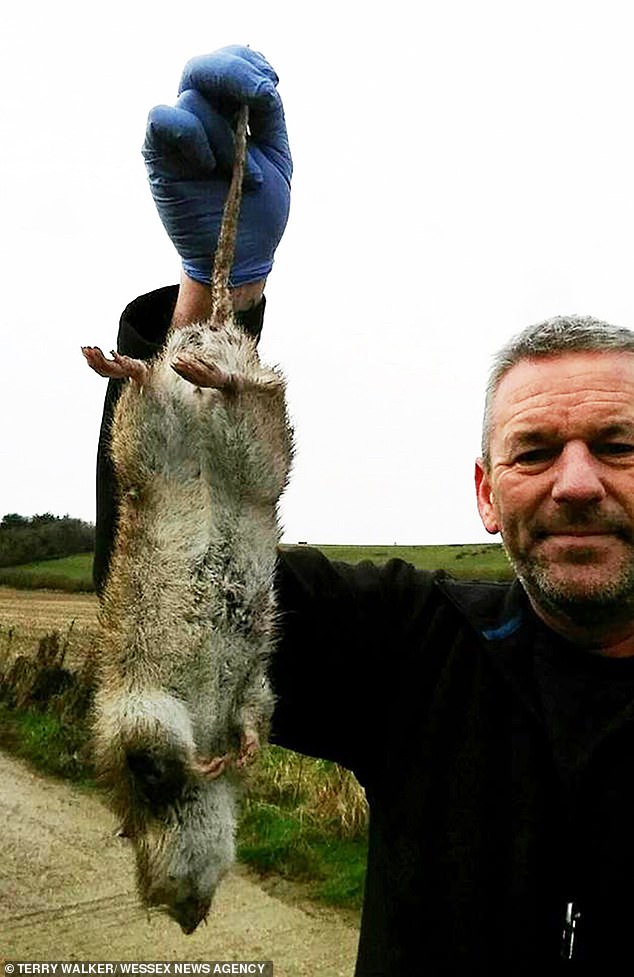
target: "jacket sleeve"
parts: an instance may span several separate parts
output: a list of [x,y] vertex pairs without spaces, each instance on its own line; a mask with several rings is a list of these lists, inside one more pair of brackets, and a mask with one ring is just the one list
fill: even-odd
[[331,561],[318,551],[305,546],[280,549],[276,586],[280,615],[279,641],[269,669],[276,701],[271,740],[279,745],[314,756],[334,760],[351,769],[364,782],[366,765],[379,761],[388,738],[385,731],[401,725],[399,711],[406,708],[402,692],[420,671],[423,641],[437,596],[433,574],[421,571],[398,559],[379,566],[366,561],[355,566]]

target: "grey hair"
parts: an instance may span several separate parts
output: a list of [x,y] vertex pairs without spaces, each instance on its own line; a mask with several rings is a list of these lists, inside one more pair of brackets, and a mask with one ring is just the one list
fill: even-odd
[[634,332],[627,328],[615,326],[589,316],[574,315],[554,317],[529,326],[513,338],[494,355],[486,389],[481,448],[485,469],[490,467],[490,442],[492,431],[492,407],[495,394],[504,375],[517,363],[522,360],[551,357],[560,354],[576,352],[634,352]]

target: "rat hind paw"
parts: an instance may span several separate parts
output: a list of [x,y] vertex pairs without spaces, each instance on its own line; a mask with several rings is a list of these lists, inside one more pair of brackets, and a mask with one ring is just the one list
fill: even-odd
[[210,388],[222,390],[226,392],[247,392],[255,390],[279,388],[282,382],[279,376],[272,373],[268,375],[255,376],[239,373],[231,373],[223,369],[215,363],[193,353],[178,355],[171,364],[172,368],[179,376],[200,388]]
[[178,356],[171,365],[173,370],[184,379],[199,387],[220,389],[233,388],[239,386],[237,378],[233,375],[223,370],[215,364],[193,354]]

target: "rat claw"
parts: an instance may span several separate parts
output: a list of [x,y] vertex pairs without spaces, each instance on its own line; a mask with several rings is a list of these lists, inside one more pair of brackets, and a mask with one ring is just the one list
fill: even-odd
[[254,761],[257,755],[260,746],[258,734],[254,729],[247,728],[242,735],[240,751],[236,761],[236,767],[239,769],[243,768]]
[[195,761],[192,768],[199,774],[209,779],[215,779],[223,773],[229,761],[229,755],[227,754],[220,757],[216,757],[206,761]]

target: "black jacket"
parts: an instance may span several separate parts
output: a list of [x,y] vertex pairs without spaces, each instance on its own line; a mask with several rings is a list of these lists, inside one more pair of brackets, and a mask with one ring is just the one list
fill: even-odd
[[[514,975],[628,973],[634,964],[634,950],[630,937],[634,916],[634,708],[624,702],[578,747],[571,741],[580,729],[557,720],[562,670],[548,674],[540,654],[565,644],[538,623],[519,584],[462,584],[394,560],[384,566],[335,564],[307,546],[281,552],[276,581],[283,626],[271,676],[277,698],[272,740],[294,750],[335,760],[353,770],[366,790],[371,810],[367,875],[357,977],[407,977],[474,973]],[[156,323],[168,323],[173,291],[137,299],[123,314],[119,339],[120,351],[143,356],[142,344],[163,341]],[[113,485],[104,445],[117,384],[111,384],[104,418],[98,480],[99,504],[96,579],[103,580],[112,533]],[[575,932],[572,964],[563,960],[571,940],[562,938],[567,905],[581,913]],[[615,665],[587,660],[588,682],[593,683],[593,669]]]
[[[558,759],[541,692],[543,678],[534,653],[541,642],[565,645],[538,623],[520,585],[461,583],[393,561],[384,567],[331,564],[319,554],[295,550],[281,556],[278,585],[283,617],[282,640],[274,660],[273,681],[279,699],[273,739],[293,749],[337,760],[353,770],[366,789],[371,811],[367,878],[357,975],[385,975],[590,973],[600,975],[630,971],[634,963],[631,929],[634,916],[634,709],[629,705],[590,742],[573,771]],[[581,915],[576,928],[572,964],[565,962],[564,920],[569,902]],[[625,664],[631,693],[631,662],[586,661],[587,680]],[[557,696],[552,678],[546,687]]]

